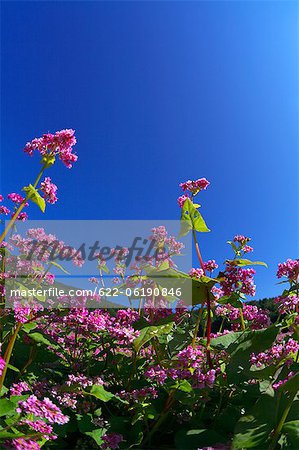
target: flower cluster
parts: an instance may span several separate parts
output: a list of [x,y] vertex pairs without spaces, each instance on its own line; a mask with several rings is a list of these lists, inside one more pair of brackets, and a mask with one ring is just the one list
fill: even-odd
[[210,182],[205,178],[201,178],[193,181],[189,180],[180,184],[180,186],[183,190],[184,191],[189,191],[193,194],[191,195],[196,195],[199,191],[204,190],[210,185]]
[[294,260],[290,259],[287,259],[287,261],[283,263],[279,263],[278,266],[277,277],[279,278],[286,277],[289,279],[288,280],[297,282],[298,281],[299,271],[299,259]]
[[294,356],[299,350],[299,343],[292,338],[290,338],[287,340],[282,337],[281,336],[277,343],[276,343],[269,349],[264,352],[257,354],[252,354],[250,358],[251,364],[257,367],[275,365],[278,363],[283,362],[289,365],[292,361]]
[[285,296],[280,296],[278,297],[273,301],[277,304],[278,308],[280,314],[289,314],[297,310],[297,306],[299,303],[299,298],[296,294],[292,293]]
[[44,157],[54,157],[57,155],[67,168],[71,168],[73,163],[77,161],[78,157],[75,153],[72,153],[73,147],[76,143],[75,132],[71,129],[67,129],[58,131],[54,134],[48,133],[39,138],[36,138],[26,144],[24,151],[31,157],[36,150]]
[[256,287],[254,283],[253,275],[257,272],[251,268],[246,268],[246,269],[236,266],[230,262],[227,262],[225,271],[223,279],[219,282],[224,295],[227,296],[237,291],[245,295],[254,296]]
[[[269,316],[266,311],[263,310],[254,305],[247,304],[243,304],[242,312],[244,320],[248,322],[250,329],[259,329],[264,328],[270,325],[270,321]],[[234,331],[240,330],[240,325],[239,321],[240,317],[240,309],[228,304],[225,305],[218,305],[215,310],[215,314],[218,316],[225,317],[231,322],[231,326]]]
[[57,187],[54,183],[51,182],[51,178],[47,176],[41,184],[41,190],[43,193],[45,200],[49,203],[53,204],[57,201],[57,197],[56,193],[58,188]]
[[23,401],[19,401],[18,406],[17,412],[21,414],[32,414],[37,417],[48,420],[52,424],[56,423],[57,424],[64,424],[69,421],[69,417],[62,414],[61,410],[48,398],[44,398],[43,400],[39,400],[35,395],[30,395],[27,399]]

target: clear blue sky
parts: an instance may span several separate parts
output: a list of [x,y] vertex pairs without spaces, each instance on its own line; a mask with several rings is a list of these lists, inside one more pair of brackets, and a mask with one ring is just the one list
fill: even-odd
[[[221,263],[230,253],[226,240],[237,233],[250,235],[255,249],[254,258],[268,261],[270,269],[258,268],[258,298],[278,292],[274,275],[277,263],[289,257],[298,257],[298,44],[297,33],[298,17],[297,2],[280,1],[141,2],[1,2],[2,83],[1,102],[1,186],[4,193],[17,190],[31,180],[39,167],[38,161],[21,153],[25,142],[45,132],[71,127],[77,130],[79,161],[71,171],[58,164],[48,172],[59,187],[59,202],[54,206],[48,205],[46,219],[162,219],[175,219],[180,215],[176,200],[180,192],[178,185],[181,181],[205,176],[212,182],[209,190],[201,194],[202,212],[212,232],[200,237],[205,260],[213,257]],[[32,204],[30,218],[40,218],[42,213]]]

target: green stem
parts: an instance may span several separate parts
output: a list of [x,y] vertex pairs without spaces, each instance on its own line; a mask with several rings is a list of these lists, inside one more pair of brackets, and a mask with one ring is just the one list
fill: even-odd
[[242,331],[245,331],[246,327],[243,314],[242,308],[239,308],[240,315],[240,319]]
[[298,392],[294,392],[290,397],[287,405],[278,424],[275,429],[272,436],[271,442],[269,448],[269,450],[275,450],[277,442],[279,438],[280,433],[289,413],[295,397],[297,393]]
[[[13,215],[7,226],[3,232],[0,237],[0,244],[3,242],[7,234],[14,224],[21,211],[22,211],[26,203],[29,198],[29,194],[27,194],[26,197],[19,207]],[[44,164],[41,169],[33,185],[35,189],[46,167],[46,164]]]
[[[207,306],[207,319],[206,323],[207,337],[207,343],[206,347],[207,351],[207,361],[210,368],[212,368],[212,363],[210,351],[211,331],[211,327],[212,323],[211,318],[211,309],[210,294],[208,290],[207,292],[207,298],[206,302]],[[193,236],[195,247],[199,262],[205,276],[206,276],[206,272],[198,243],[195,228],[191,231],[193,232]]]
[[174,390],[170,392],[165,404],[163,411],[161,412],[160,416],[155,424],[151,430],[145,438],[143,445],[148,444],[146,443],[151,443],[152,436],[156,433],[160,426],[168,416],[170,407],[171,407],[174,401],[173,397],[175,393],[175,390]]
[[19,332],[22,327],[22,323],[18,322],[12,335],[10,339],[4,355],[5,364],[6,363],[1,376],[0,379],[0,393],[3,387],[7,371],[11,356],[16,339]]
[[199,328],[201,320],[203,309],[203,305],[202,305],[199,311],[195,327],[193,334],[192,345],[193,348],[197,347],[196,346],[196,341]]

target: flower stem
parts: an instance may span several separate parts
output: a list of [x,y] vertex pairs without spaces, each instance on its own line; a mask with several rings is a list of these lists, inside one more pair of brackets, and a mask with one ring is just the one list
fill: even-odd
[[[207,297],[206,301],[207,307],[207,321],[206,325],[207,341],[207,346],[206,344],[207,352],[207,359],[210,369],[212,366],[212,364],[210,352],[211,330],[211,309],[210,294],[207,290]],[[201,254],[197,238],[195,229],[192,230],[193,234],[193,237],[196,251],[201,268],[203,271],[204,275],[206,275],[206,272]],[[193,336],[193,340],[196,339],[198,329],[195,328]],[[205,304],[203,303],[202,307]]]
[[271,444],[270,442],[269,450],[275,450],[277,442],[283,426],[287,417],[289,413],[295,397],[297,393],[298,392],[294,392],[290,397],[287,405],[282,415],[280,420],[275,429],[272,435]]
[[[3,232],[0,237],[0,244],[3,242],[7,234],[14,224],[21,211],[22,211],[26,203],[29,198],[29,194],[27,194],[25,198],[21,204],[20,203],[19,207],[13,215],[7,226]],[[39,182],[46,167],[46,164],[44,164],[41,169],[33,185],[34,189],[35,188]]]
[[203,309],[204,304],[202,304],[200,309],[198,315],[194,331],[193,336],[192,343],[192,347],[195,348],[196,346],[196,340],[200,324],[202,315]]
[[242,309],[243,308],[239,308],[240,315],[240,319],[242,331],[245,331],[246,328],[245,324],[244,317]]
[[1,376],[0,379],[0,392],[1,392],[5,379],[8,367],[15,342],[18,334],[22,326],[22,322],[18,322],[10,339],[4,355],[5,364],[6,363]]

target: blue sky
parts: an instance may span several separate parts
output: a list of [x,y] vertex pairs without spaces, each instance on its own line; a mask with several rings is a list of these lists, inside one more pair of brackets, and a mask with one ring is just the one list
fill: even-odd
[[[179,182],[205,176],[212,185],[201,196],[202,212],[212,232],[199,236],[204,259],[215,258],[219,263],[230,255],[226,241],[237,233],[249,235],[255,248],[254,258],[268,261],[269,269],[259,268],[257,278],[257,298],[278,292],[275,278],[276,264],[288,257],[298,257],[298,79],[297,42],[298,6],[296,2],[200,2],[59,2],[1,2],[1,77],[1,188],[4,193],[15,191],[31,181],[39,168],[38,159],[32,159],[22,153],[23,143],[42,133],[71,127],[76,129],[78,162],[72,171],[57,163],[48,173],[59,187],[59,202],[54,206],[48,205],[46,219],[160,219],[177,219],[180,212],[176,203]],[[32,204],[30,218],[41,218],[41,212]]]

